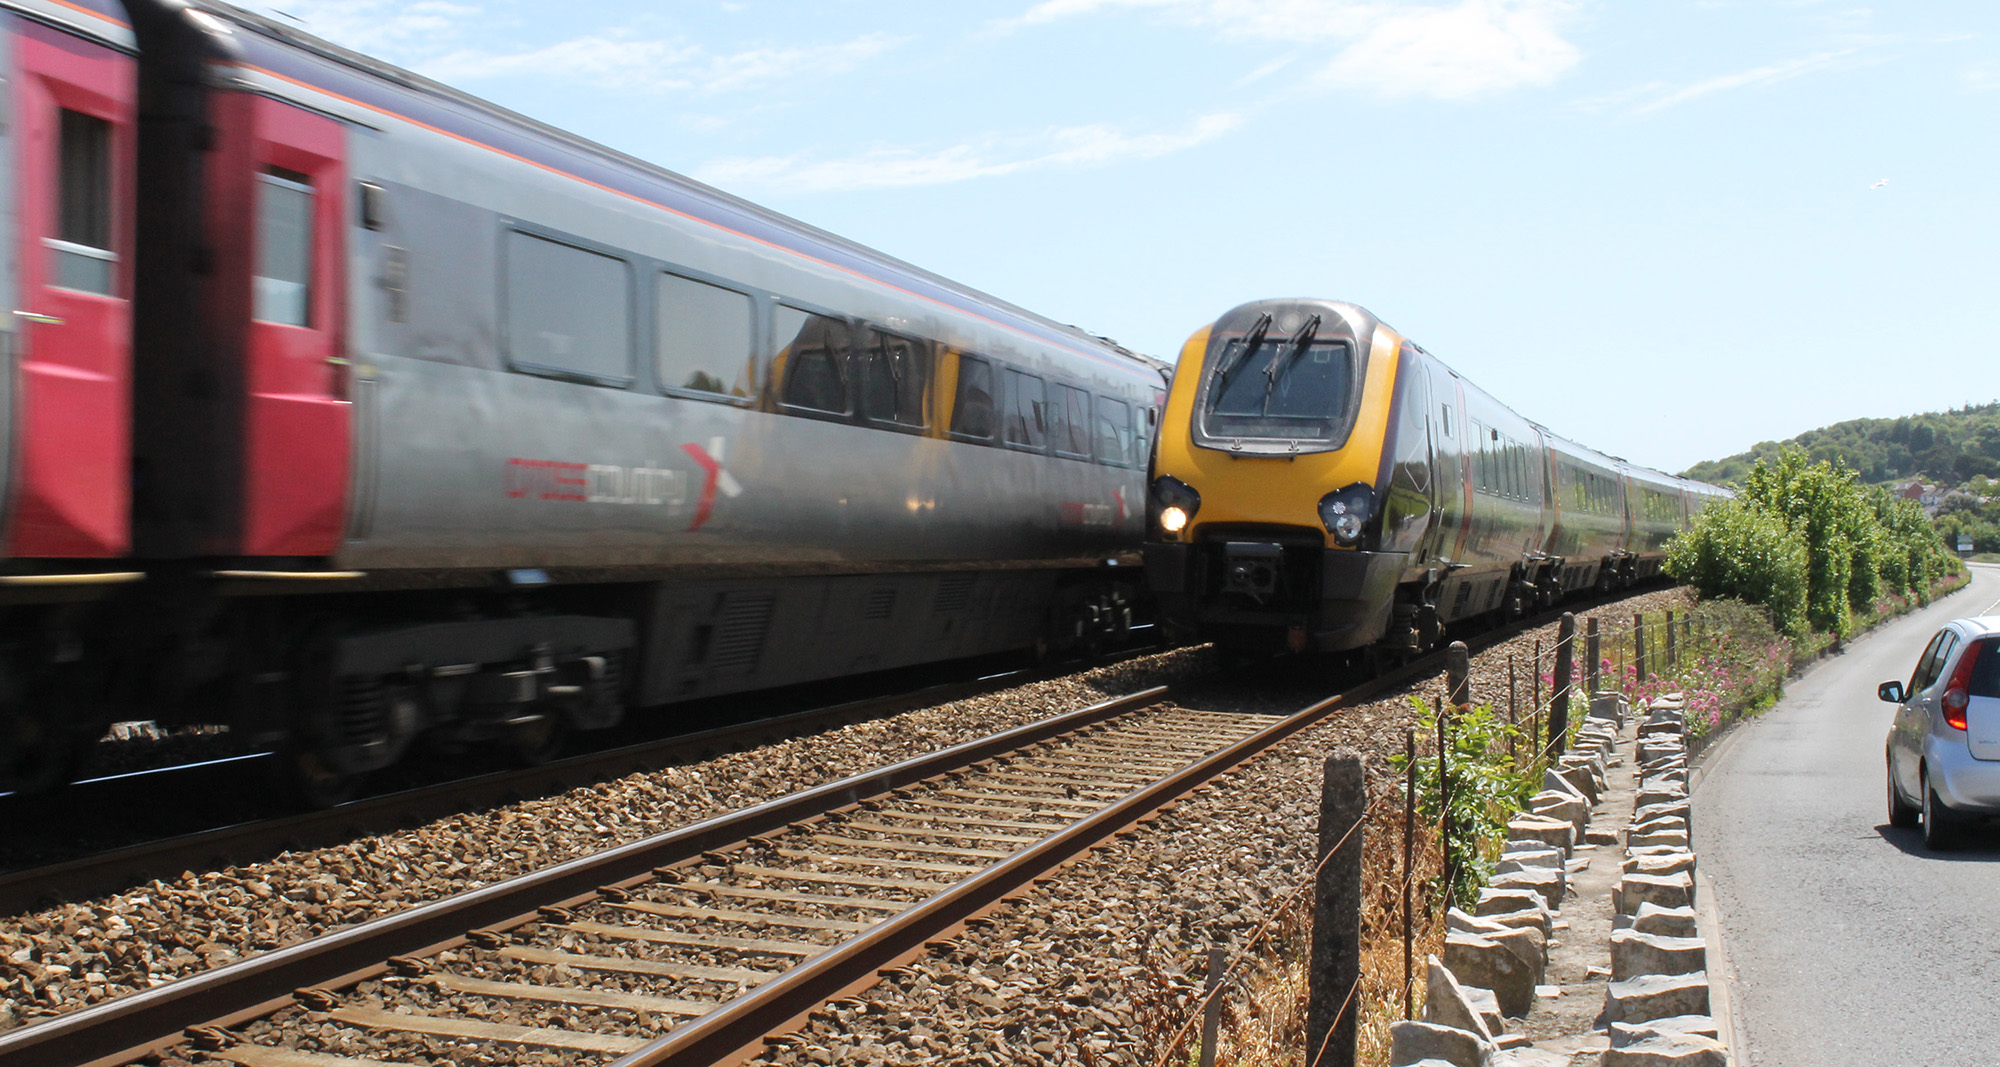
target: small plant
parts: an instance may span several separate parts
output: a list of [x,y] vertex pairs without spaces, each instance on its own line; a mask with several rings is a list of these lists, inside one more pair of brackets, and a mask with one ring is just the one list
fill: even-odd
[[[1525,808],[1540,782],[1541,764],[1532,760],[1524,767],[1516,765],[1509,746],[1530,746],[1533,742],[1519,726],[1509,723],[1487,703],[1450,713],[1446,721],[1444,775],[1440,783],[1436,712],[1418,696],[1411,697],[1419,716],[1420,742],[1415,772],[1419,815],[1445,830],[1445,869],[1450,872],[1452,904],[1469,905],[1487,879],[1505,840],[1507,822],[1514,813]],[[1405,756],[1391,757],[1399,771],[1407,767]]]

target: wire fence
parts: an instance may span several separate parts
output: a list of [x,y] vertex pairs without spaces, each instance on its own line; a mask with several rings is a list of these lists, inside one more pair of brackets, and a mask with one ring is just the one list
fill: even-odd
[[[1696,612],[1668,609],[1619,617],[1587,615],[1567,637],[1551,643],[1536,637],[1524,671],[1518,653],[1508,653],[1508,759],[1524,773],[1538,773],[1558,763],[1571,733],[1587,716],[1587,702],[1581,714],[1568,715],[1570,703],[1598,692],[1615,692],[1636,699],[1647,684],[1710,648],[1722,637]],[[1432,703],[1439,723],[1435,806],[1420,803],[1417,788],[1417,730],[1406,734],[1401,830],[1401,854],[1387,899],[1398,902],[1391,919],[1401,936],[1401,981],[1388,989],[1378,1010],[1385,1012],[1400,998],[1401,1018],[1413,1018],[1417,1008],[1416,936],[1450,905],[1456,873],[1449,862],[1453,836],[1473,829],[1453,825],[1448,700],[1443,693]],[[1309,916],[1323,870],[1365,825],[1388,812],[1389,799],[1377,795],[1307,875],[1281,897],[1248,939],[1230,953],[1219,976],[1214,975],[1153,1059],[1153,1067],[1196,1062],[1205,1067],[1217,1062],[1215,1042],[1192,1044],[1197,1026],[1214,1016],[1247,975],[1268,960],[1268,949],[1283,930],[1310,929]],[[1348,989],[1320,1047],[1312,1050],[1306,1067],[1322,1067],[1331,1040],[1348,1014],[1367,1011],[1361,991],[1366,979],[1359,979]],[[1418,813],[1426,807],[1434,813],[1436,826]],[[1421,864],[1416,841],[1425,839]],[[1385,923],[1373,923],[1378,939]],[[1427,892],[1416,892],[1435,879]]]

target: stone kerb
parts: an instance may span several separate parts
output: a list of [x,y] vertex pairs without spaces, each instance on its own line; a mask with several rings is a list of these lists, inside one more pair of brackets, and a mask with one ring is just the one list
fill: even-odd
[[[1526,1037],[1509,1031],[1554,987],[1544,987],[1549,954],[1568,925],[1559,912],[1574,890],[1569,879],[1589,863],[1575,852],[1586,841],[1624,845],[1611,894],[1613,928],[1607,946],[1611,962],[1599,1037],[1603,1067],[1650,1067],[1667,1064],[1725,1067],[1729,1057],[1709,1008],[1708,953],[1693,912],[1695,855],[1690,847],[1691,812],[1686,791],[1687,752],[1680,700],[1659,699],[1635,715],[1621,695],[1601,692],[1591,699],[1588,714],[1570,750],[1544,777],[1542,790],[1508,824],[1508,837],[1495,876],[1470,910],[1449,909],[1444,952],[1430,959],[1426,1020],[1397,1023],[1391,1030],[1391,1067],[1528,1067],[1569,1062],[1566,1054],[1533,1047]],[[1619,765],[1621,749],[1630,759],[1634,814],[1621,831],[1589,828],[1590,818],[1606,792],[1608,768]]]

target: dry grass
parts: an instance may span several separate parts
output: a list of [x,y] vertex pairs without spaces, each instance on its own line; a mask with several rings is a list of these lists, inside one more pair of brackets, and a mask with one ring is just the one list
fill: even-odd
[[[1220,1067],[1308,1067],[1305,1034],[1311,992],[1309,966],[1313,898],[1309,885],[1299,886],[1245,952],[1260,961],[1248,976],[1234,975],[1222,1001],[1220,1035],[1215,1063]],[[1398,778],[1371,782],[1373,809],[1364,836],[1359,1056],[1362,1065],[1388,1064],[1390,1026],[1403,1018],[1402,889],[1406,875],[1402,861],[1403,793]],[[1139,961],[1161,980],[1139,997],[1143,1047],[1154,1064],[1193,1064],[1199,1059],[1201,995],[1198,979]],[[1440,952],[1445,934],[1442,909],[1431,885],[1440,872],[1442,858],[1434,828],[1420,822],[1415,828],[1412,898],[1413,930],[1413,1004],[1422,1011],[1425,956]]]

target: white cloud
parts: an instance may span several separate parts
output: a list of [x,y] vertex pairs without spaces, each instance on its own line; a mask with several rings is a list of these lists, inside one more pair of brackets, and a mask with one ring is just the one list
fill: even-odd
[[1815,53],[1730,74],[1711,77],[1681,87],[1665,89],[1649,101],[1632,108],[1631,115],[1643,116],[1714,94],[1744,88],[1770,85],[1801,76],[1847,65],[1855,54],[1854,48]]
[[1326,45],[1331,56],[1314,80],[1319,85],[1358,89],[1389,97],[1472,98],[1523,86],[1546,85],[1577,64],[1581,53],[1561,33],[1576,3],[1571,0],[1171,0],[1043,0],[1016,17],[991,24],[990,30],[1010,32],[1065,19],[1116,11],[1150,10],[1168,21],[1243,41]]
[[2000,90],[2000,73],[1990,68],[1972,68],[1963,73],[1962,82],[1968,90],[1978,92]]
[[529,50],[505,53],[463,49],[420,63],[422,72],[447,82],[510,76],[547,76],[568,78],[610,88],[715,93],[743,90],[783,80],[836,75],[851,70],[903,42],[886,34],[872,34],[831,45],[755,49],[717,55],[691,44],[673,40],[584,36]]
[[987,137],[930,151],[892,147],[877,148],[843,159],[812,160],[800,155],[717,159],[694,172],[699,179],[735,192],[830,192],[942,184],[1045,168],[1103,166],[1124,160],[1152,158],[1191,148],[1226,134],[1241,125],[1241,117],[1227,112],[1202,116],[1185,129],[1172,132],[1131,134],[1103,124],[1055,128],[1031,137]]

